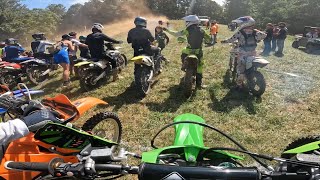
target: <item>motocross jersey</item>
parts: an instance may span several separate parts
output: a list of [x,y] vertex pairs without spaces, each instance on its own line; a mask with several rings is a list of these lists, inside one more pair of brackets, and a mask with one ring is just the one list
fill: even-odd
[[150,48],[151,44],[151,42],[155,41],[155,38],[154,38],[149,30],[143,27],[138,26],[130,30],[128,34],[127,41],[128,43],[132,43],[132,48],[135,50],[139,50],[140,48],[145,49],[146,49]]
[[85,44],[87,44],[90,51],[91,57],[94,58],[100,59],[104,59],[105,55],[105,41],[114,43],[118,43],[120,42],[116,40],[111,38],[104,34],[99,32],[97,32],[95,33],[89,34],[86,39]]

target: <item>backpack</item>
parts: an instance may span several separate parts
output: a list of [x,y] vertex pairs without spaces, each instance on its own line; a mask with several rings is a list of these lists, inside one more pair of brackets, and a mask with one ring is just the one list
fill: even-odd
[[61,50],[63,46],[63,42],[61,41],[58,42],[54,44],[53,45],[52,47],[48,48],[49,53],[52,54],[56,54]]
[[241,34],[244,36],[245,40],[245,44],[241,46],[240,47],[246,51],[253,51],[255,50],[257,46],[256,32],[255,29],[251,35],[246,34],[243,30],[240,30]]

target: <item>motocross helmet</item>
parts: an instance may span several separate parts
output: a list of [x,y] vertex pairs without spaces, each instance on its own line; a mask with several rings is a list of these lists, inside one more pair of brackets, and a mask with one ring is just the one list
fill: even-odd
[[143,17],[136,17],[134,21],[134,24],[137,26],[141,26],[146,28],[147,26],[147,19]]
[[84,36],[80,36],[79,38],[80,42],[85,42],[86,41],[86,37]]
[[183,18],[181,18],[185,21],[186,25],[187,28],[191,26],[192,25],[199,25],[201,21],[200,20],[198,16],[194,15],[191,15],[187,16]]
[[98,23],[94,23],[92,27],[92,31],[95,31],[93,30],[97,31],[102,32],[102,31],[104,28],[102,24]]
[[237,24],[239,27],[239,29],[245,29],[243,28],[254,26],[256,22],[255,21],[251,16],[243,16],[245,17],[240,17],[232,21],[233,23],[237,23]]
[[13,38],[9,38],[5,40],[5,43],[8,45],[16,45],[18,43],[16,39]]
[[32,35],[32,38],[35,40],[46,40],[45,35],[44,37],[44,33],[36,33]]
[[69,34],[66,34],[62,35],[62,40],[70,40],[71,36]]

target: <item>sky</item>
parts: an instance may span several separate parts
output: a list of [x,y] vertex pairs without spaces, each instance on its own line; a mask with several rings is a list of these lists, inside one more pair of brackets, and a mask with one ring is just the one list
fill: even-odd
[[[68,8],[73,4],[80,3],[82,4],[90,0],[22,0],[23,4],[26,4],[28,8],[32,9],[33,8],[45,8],[50,4],[62,4]],[[222,5],[224,0],[213,0]]]

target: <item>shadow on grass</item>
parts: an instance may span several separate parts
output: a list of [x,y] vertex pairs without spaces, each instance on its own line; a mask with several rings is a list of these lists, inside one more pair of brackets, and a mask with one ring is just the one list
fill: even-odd
[[183,103],[187,101],[187,98],[185,98],[181,84],[181,82],[179,85],[175,85],[164,91],[168,91],[170,94],[168,98],[162,103],[148,103],[146,104],[150,110],[157,112],[176,112]]
[[116,111],[120,109],[121,107],[125,105],[137,103],[143,99],[142,97],[138,97],[137,94],[137,90],[135,89],[135,85],[133,81],[132,83],[125,91],[118,95],[111,97],[106,97],[102,99],[107,102],[109,105],[114,106],[114,109],[112,110]]
[[306,48],[303,48],[299,47],[298,49],[303,52],[307,54],[316,55],[320,55],[320,49],[315,49],[311,51],[313,52],[308,52]]
[[227,94],[220,100],[217,97],[217,92],[215,92],[215,88],[210,88],[209,93],[210,91],[210,97],[212,101],[209,105],[214,111],[224,113],[229,113],[234,109],[238,107],[244,107],[249,114],[256,114],[255,105],[254,107],[254,102],[261,102],[261,98],[257,98],[251,95],[246,92],[242,92],[238,91],[234,88],[231,88]]

